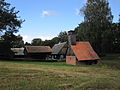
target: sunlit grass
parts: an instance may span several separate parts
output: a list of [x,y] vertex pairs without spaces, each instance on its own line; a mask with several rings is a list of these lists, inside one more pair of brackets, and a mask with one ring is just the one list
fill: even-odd
[[109,60],[102,60],[102,61],[97,64],[98,65],[86,66],[87,65],[82,66],[78,66],[66,65],[65,62],[14,62],[0,61],[0,90],[119,90],[120,88],[120,83],[119,85],[120,79],[120,61],[118,60],[113,60],[115,61]]

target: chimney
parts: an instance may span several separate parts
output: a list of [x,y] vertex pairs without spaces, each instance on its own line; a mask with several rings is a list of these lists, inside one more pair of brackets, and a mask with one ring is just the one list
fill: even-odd
[[75,31],[71,30],[69,31],[68,32],[68,41],[69,45],[76,45],[76,36]]

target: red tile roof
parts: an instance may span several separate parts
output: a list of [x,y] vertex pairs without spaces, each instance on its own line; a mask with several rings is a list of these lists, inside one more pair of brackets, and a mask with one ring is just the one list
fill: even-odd
[[52,51],[52,49],[48,46],[25,46],[26,49],[28,53],[51,53]]
[[73,50],[73,53],[74,51],[76,58],[77,56],[78,61],[85,60],[96,60],[100,59],[98,55],[96,53],[91,46],[89,42],[77,42],[76,45],[71,46]]

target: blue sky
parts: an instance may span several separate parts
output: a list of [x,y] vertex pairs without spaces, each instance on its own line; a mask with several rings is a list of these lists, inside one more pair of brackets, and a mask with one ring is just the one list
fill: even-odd
[[[32,39],[35,38],[40,38],[44,40],[46,39],[50,39],[58,35],[60,33],[58,32],[71,30],[73,29],[84,20],[83,17],[83,15],[78,15],[79,12],[78,12],[80,8],[82,8],[85,4],[86,0],[5,0],[10,3],[11,3],[11,6],[15,6],[17,11],[18,10],[20,11],[18,15],[22,18],[20,19],[25,19],[25,21],[22,25],[22,28],[20,29],[18,34],[22,35],[24,40],[24,41],[31,42]],[[118,16],[120,13],[120,0],[107,0],[109,1],[112,12],[113,16],[114,14],[114,18],[113,20],[114,22],[118,22],[119,17]]]

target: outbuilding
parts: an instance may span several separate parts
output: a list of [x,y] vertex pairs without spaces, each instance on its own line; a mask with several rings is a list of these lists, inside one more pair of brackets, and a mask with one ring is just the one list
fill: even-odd
[[93,64],[97,64],[97,61],[100,59],[96,52],[95,52],[89,42],[76,42],[76,35],[74,31],[68,31],[68,47],[69,47],[67,52],[66,61],[67,64],[76,65],[83,65],[90,64],[88,65]]
[[51,56],[52,50],[49,46],[25,46],[25,48],[24,52],[26,57],[29,58],[41,59],[44,60],[42,59],[46,60],[49,56],[50,54]]
[[62,59],[66,58],[66,55],[68,46],[67,42],[62,42],[64,43],[59,43],[54,45],[52,48],[52,55],[53,59]]

